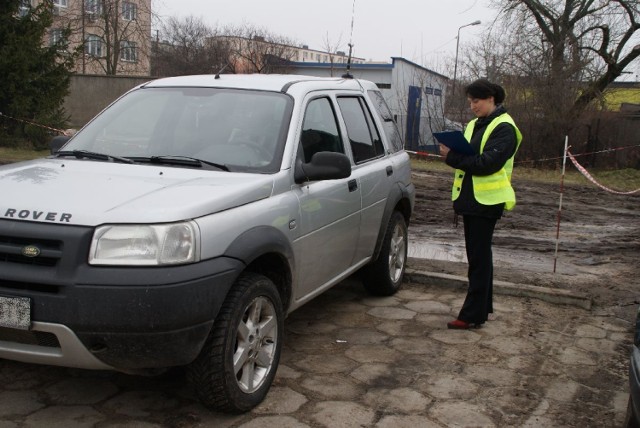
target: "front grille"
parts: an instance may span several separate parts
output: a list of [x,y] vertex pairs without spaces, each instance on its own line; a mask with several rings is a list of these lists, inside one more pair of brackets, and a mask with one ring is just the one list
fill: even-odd
[[52,333],[47,332],[31,331],[0,327],[0,341],[10,342],[28,345],[33,345],[54,348],[60,348],[60,344],[56,336]]
[[[4,236],[0,235],[0,262],[16,263],[37,266],[55,266],[60,258],[62,253],[62,245],[61,241],[41,239],[30,239],[15,237]],[[40,254],[36,257],[27,257],[22,254],[22,249],[27,246],[35,246],[40,250]]]

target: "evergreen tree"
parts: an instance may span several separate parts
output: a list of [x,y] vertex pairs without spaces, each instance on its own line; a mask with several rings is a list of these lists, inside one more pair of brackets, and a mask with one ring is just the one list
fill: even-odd
[[69,88],[71,70],[79,52],[69,52],[68,40],[70,28],[56,29],[55,44],[50,41],[53,19],[53,5],[51,0],[46,0],[36,7],[30,7],[28,2],[20,0],[1,0],[0,5],[0,111],[0,142],[27,136],[38,146],[42,146],[51,137],[47,131],[14,119],[22,119],[58,128],[66,126],[66,118],[62,105]]

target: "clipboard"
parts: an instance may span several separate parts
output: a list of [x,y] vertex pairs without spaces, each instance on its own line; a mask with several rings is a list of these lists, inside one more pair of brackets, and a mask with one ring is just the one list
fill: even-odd
[[472,147],[466,139],[461,131],[455,130],[457,131],[449,131],[437,132],[433,133],[434,138],[440,143],[445,145],[451,150],[462,154],[469,155],[475,155],[476,153]]

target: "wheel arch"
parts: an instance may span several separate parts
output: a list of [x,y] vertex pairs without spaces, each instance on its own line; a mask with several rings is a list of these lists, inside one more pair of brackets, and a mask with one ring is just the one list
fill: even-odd
[[372,257],[372,261],[377,260],[382,246],[388,223],[393,212],[396,211],[400,212],[403,216],[408,228],[413,208],[414,200],[412,194],[413,183],[408,187],[397,183],[397,185],[392,187],[385,208],[379,230],[374,252]]
[[270,279],[275,285],[279,291],[284,311],[288,310],[292,294],[292,273],[295,260],[293,250],[287,237],[278,229],[267,226],[259,226],[246,231],[237,237],[227,250],[225,255],[242,261],[246,266],[245,270],[261,274]]

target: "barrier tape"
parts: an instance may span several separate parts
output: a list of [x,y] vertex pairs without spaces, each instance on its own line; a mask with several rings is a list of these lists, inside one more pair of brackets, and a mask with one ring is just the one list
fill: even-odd
[[575,167],[590,181],[597,186],[606,191],[614,194],[623,195],[629,195],[634,194],[640,192],[640,188],[635,190],[627,192],[622,192],[610,189],[599,183],[593,178],[585,168],[580,165],[572,154],[567,150],[567,155]]
[[15,121],[29,124],[38,127],[56,132],[65,135],[67,131],[59,129],[40,124],[30,121],[24,119],[20,119],[16,118],[6,115],[1,112],[0,111],[0,116],[2,116]]

